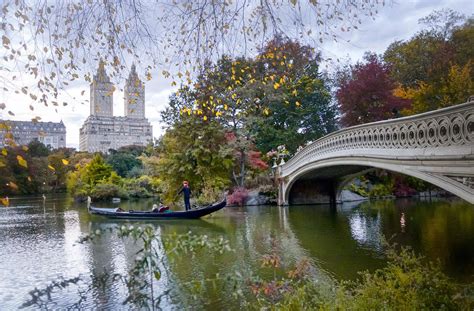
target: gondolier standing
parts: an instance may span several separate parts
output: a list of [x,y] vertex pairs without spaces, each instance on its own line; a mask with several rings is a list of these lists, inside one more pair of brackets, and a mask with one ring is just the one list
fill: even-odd
[[186,211],[190,210],[191,209],[190,202],[191,189],[190,189],[188,181],[184,180],[186,181],[183,181],[183,186],[179,192],[178,191],[178,195],[181,193],[183,193],[185,206]]

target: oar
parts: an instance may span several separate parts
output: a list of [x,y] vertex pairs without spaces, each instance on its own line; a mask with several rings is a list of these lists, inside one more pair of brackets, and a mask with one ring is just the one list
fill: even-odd
[[177,198],[178,198],[179,194],[178,192],[175,197],[173,199],[170,204],[170,206],[175,207],[174,205]]

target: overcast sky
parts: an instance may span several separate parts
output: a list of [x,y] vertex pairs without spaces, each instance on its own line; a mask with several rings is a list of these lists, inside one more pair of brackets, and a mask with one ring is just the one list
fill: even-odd
[[[435,10],[449,8],[469,16],[474,13],[474,0],[422,0],[418,1],[410,0],[404,1],[400,0],[382,8],[374,20],[368,19],[355,31],[341,35],[344,39],[337,42],[325,42],[321,48],[324,58],[341,59],[345,60],[349,59],[353,62],[360,60],[366,51],[381,53],[387,48],[390,43],[396,40],[407,40],[421,28],[418,23],[419,19],[426,16]],[[34,116],[40,116],[45,121],[64,122],[67,130],[67,146],[77,148],[79,144],[79,129],[89,114],[89,105],[80,104],[78,98],[89,98],[89,88],[86,82],[75,84],[61,94],[63,100],[69,103],[66,107],[43,107],[36,105],[35,111],[31,112],[28,108],[29,104],[20,104],[25,101],[20,97],[8,97],[4,94],[1,102],[5,102],[9,106],[14,103],[15,117],[9,116],[6,110],[0,110],[0,119],[29,120]],[[161,77],[147,82],[145,88],[146,116],[153,126],[154,137],[158,137],[164,132],[160,122],[160,112],[166,107],[169,95],[177,88],[170,86],[171,81],[167,81]],[[114,95],[114,115],[123,115],[123,93],[116,91]],[[117,85],[117,89],[123,88],[125,80]],[[84,97],[79,93],[86,88]]]

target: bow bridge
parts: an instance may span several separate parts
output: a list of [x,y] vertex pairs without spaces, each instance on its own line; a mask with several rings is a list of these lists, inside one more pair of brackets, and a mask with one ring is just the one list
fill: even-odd
[[330,134],[310,144],[300,151],[286,163],[278,167],[279,192],[278,199],[279,205],[306,203],[335,203],[340,201],[340,193],[345,185],[355,177],[371,169],[378,168],[415,177],[444,189],[474,204],[474,95],[466,103],[434,111],[412,116],[360,125],[343,129]]

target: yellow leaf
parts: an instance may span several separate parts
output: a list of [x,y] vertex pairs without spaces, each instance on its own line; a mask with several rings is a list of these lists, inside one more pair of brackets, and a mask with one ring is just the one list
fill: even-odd
[[65,159],[62,159],[62,163],[65,165],[68,165],[69,163],[69,161]]
[[55,168],[53,166],[49,165],[48,164],[48,168],[54,171],[55,171]]
[[22,148],[24,151],[28,151],[30,149],[26,146],[22,146]]
[[17,160],[19,165],[24,167],[27,168],[28,166],[27,167],[27,162],[21,155],[17,155]]
[[297,90],[296,89],[292,91],[292,95],[297,96]]
[[2,155],[7,156],[8,154],[7,150],[4,148],[2,150]]
[[266,108],[265,107],[264,112],[265,115],[269,115],[269,110],[270,109]]
[[277,82],[275,82],[274,87],[275,90],[279,88],[280,86],[281,85]]
[[207,121],[207,116],[204,116],[203,119],[205,121]]
[[297,100],[295,103],[298,108],[300,105],[301,105]]
[[9,198],[7,197],[3,198],[0,198],[1,203],[5,206],[9,206]]

